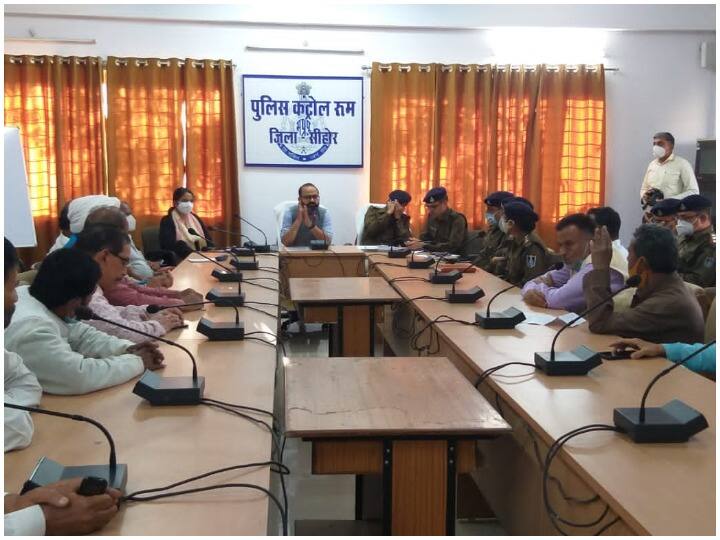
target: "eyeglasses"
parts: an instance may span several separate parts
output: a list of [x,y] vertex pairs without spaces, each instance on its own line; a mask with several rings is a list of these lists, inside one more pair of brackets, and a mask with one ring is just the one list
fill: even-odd
[[318,199],[320,198],[319,194],[317,195],[304,195],[300,197],[303,199],[311,200]]
[[111,254],[117,258],[122,262],[124,266],[128,266],[130,262],[130,259],[122,256],[118,254],[110,252]]

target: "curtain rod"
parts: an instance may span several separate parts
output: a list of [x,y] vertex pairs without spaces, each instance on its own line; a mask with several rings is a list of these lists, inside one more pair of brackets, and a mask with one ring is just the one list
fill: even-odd
[[[476,71],[487,71],[490,67],[494,67],[504,70],[506,65],[480,65],[458,64],[458,70],[462,72],[470,72],[474,67]],[[524,66],[527,71],[532,71],[537,68],[533,65],[529,66],[517,65],[511,65],[510,70],[518,70]],[[419,64],[419,69],[426,72],[430,71],[431,64]],[[441,64],[441,71],[451,71],[454,66],[449,64]],[[402,71],[409,71],[412,67],[408,64],[401,64],[398,68]],[[616,67],[603,67],[604,71],[609,72],[618,72],[621,70]],[[558,71],[560,67],[559,65],[548,65],[549,71]],[[381,71],[390,69],[390,64],[380,64],[379,68]],[[372,66],[364,65],[360,68],[364,71],[372,71]],[[577,65],[573,64],[568,67],[575,67],[577,70]]]
[[[80,64],[87,64],[88,58],[93,62],[100,61],[103,66],[107,66],[107,60],[100,57],[61,57],[61,62],[69,64],[72,60]],[[26,55],[29,59],[31,63],[43,63],[47,58],[50,63],[55,62],[55,58],[51,56]],[[17,55],[8,55],[11,63],[21,63],[25,61],[25,56]],[[150,64],[151,59],[135,59],[136,66],[146,66]],[[160,59],[156,60],[158,67],[169,67],[171,64],[170,60],[165,60]],[[205,64],[201,61],[193,60],[191,63],[192,67],[203,67]],[[129,59],[115,59],[116,65],[127,65]],[[219,67],[219,61],[210,61],[210,67],[215,68]],[[185,60],[179,60],[177,65],[183,66],[187,63]],[[232,63],[232,67],[237,68],[236,64]]]

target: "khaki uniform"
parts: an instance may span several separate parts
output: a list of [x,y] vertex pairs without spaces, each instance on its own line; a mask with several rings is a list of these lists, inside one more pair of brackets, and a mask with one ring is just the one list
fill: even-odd
[[679,259],[678,272],[685,281],[704,287],[715,287],[715,256],[716,248],[713,230],[710,226],[703,231],[697,232],[690,236],[682,238],[678,243]]
[[524,237],[517,239],[513,238],[503,244],[507,251],[498,255],[506,257],[504,261],[495,267],[494,273],[509,282],[521,287],[527,282],[545,273],[555,260],[545,246],[542,240],[534,231]]
[[446,212],[437,218],[429,218],[426,229],[421,235],[419,239],[425,242],[425,249],[434,252],[445,252],[462,255],[463,250],[466,242],[467,230],[467,221],[464,215],[449,208]]
[[391,214],[387,214],[386,208],[374,207],[369,207],[365,215],[363,233],[360,244],[365,245],[387,245],[394,246],[404,244],[410,237],[410,217],[403,213],[398,220]]
[[488,270],[492,258],[498,255],[498,251],[507,237],[498,226],[494,225],[489,228],[483,239],[483,244],[479,254],[475,259],[473,263],[476,266]]

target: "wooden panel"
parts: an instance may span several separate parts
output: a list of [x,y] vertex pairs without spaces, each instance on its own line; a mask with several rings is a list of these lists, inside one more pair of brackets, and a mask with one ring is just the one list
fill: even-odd
[[373,352],[370,342],[370,310],[373,306],[343,306],[343,347],[342,356],[349,357],[373,356]]
[[331,441],[313,440],[312,445],[312,474],[353,474],[357,475],[368,474],[382,474],[382,457],[383,445],[381,441],[365,440],[337,440]]
[[302,320],[306,323],[333,323],[337,322],[337,306],[311,306],[309,307],[302,307]]
[[333,437],[438,434],[463,434],[481,436],[492,436],[507,432],[510,428],[483,397],[444,358],[430,357],[406,358],[402,357],[382,358],[309,358],[300,357],[287,359],[285,367],[286,436],[295,437]]
[[298,303],[371,303],[375,302],[382,303],[389,303],[400,300],[400,296],[387,282],[384,278],[377,277],[373,278],[361,277],[339,278],[296,278],[290,279],[290,292],[292,300]]
[[447,472],[447,445],[446,441],[394,441],[392,461],[392,535],[446,535]]
[[478,465],[476,458],[476,445],[474,440],[461,440],[457,442],[457,463],[456,468],[458,473],[469,473],[475,471]]

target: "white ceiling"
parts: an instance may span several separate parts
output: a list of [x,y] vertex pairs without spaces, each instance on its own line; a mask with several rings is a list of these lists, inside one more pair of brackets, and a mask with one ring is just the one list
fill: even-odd
[[539,26],[554,27],[587,27],[626,30],[651,31],[715,31],[715,4],[695,5],[618,5],[441,5],[437,4],[407,5],[382,4],[324,5],[309,2],[298,3],[297,7],[275,6],[166,4],[158,5],[41,5],[4,4],[5,18],[20,15],[126,19],[155,19],[227,24],[270,24],[320,26],[415,28],[480,29],[502,26],[525,27]]

